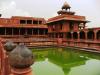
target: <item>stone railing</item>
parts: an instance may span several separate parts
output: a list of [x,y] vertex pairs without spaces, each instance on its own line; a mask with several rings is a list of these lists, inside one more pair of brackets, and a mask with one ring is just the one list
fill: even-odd
[[[12,43],[14,42],[7,41],[6,44],[3,45],[2,42],[1,38],[0,40],[0,75],[34,75],[32,72],[32,70],[30,66],[32,65],[34,61],[33,60],[33,55],[31,51],[29,50],[28,50],[27,46],[26,48],[24,44],[22,44],[16,45]],[[24,53],[28,53],[28,54],[27,58],[26,58],[22,56],[23,54]],[[28,51],[29,52],[24,52],[24,51]],[[21,62],[24,61],[24,63]],[[24,66],[21,65],[22,63],[23,65]],[[25,59],[22,59],[23,58]]]

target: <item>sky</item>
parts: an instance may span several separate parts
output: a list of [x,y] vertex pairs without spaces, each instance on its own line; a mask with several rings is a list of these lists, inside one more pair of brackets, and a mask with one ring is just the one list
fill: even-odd
[[71,10],[76,12],[77,15],[86,16],[86,19],[90,21],[92,21],[86,25],[88,26],[86,27],[100,27],[100,15],[99,17],[100,13],[100,0],[0,0],[0,12],[2,15],[2,17],[5,17],[10,18],[12,16],[26,16],[37,17],[41,17],[47,19],[51,18],[52,17],[57,16],[57,11],[61,9],[62,6],[65,1],[71,6]]

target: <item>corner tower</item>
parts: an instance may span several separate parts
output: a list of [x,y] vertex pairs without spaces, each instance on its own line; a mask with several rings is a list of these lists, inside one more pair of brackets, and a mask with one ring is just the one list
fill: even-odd
[[70,32],[74,32],[74,31],[78,32],[80,30],[85,29],[85,26],[88,21],[86,20],[85,16],[83,16],[75,15],[75,12],[74,12],[70,10],[71,8],[71,7],[66,1],[61,8],[62,9],[57,12],[58,14],[58,16],[48,19],[47,23],[48,27],[48,33],[49,37],[54,38],[65,38],[69,35],[66,33]]

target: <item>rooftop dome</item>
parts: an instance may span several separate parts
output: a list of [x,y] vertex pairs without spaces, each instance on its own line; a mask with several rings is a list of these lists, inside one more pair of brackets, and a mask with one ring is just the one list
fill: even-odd
[[30,67],[33,63],[34,62],[33,59],[33,55],[31,51],[32,50],[30,50],[22,43],[18,45],[9,55],[9,59],[11,67],[21,69]]
[[62,9],[66,9],[66,10],[71,8],[69,4],[68,4],[66,1],[62,7]]

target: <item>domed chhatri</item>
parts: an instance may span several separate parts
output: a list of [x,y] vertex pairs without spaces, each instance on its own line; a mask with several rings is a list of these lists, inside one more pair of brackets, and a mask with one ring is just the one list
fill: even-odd
[[70,8],[71,8],[69,4],[68,4],[66,1],[62,7],[62,10],[60,10],[57,12],[59,16],[60,15],[74,15],[76,13],[71,11],[70,12]]
[[66,10],[71,8],[69,4],[68,4],[66,1],[62,7],[62,9],[66,9]]
[[30,50],[22,43],[20,44],[9,54],[9,58],[10,64],[12,68],[16,68],[21,69],[30,67],[34,62],[33,59],[33,55],[31,51],[32,50]]
[[16,46],[16,44],[14,44],[11,40],[7,40],[5,44],[4,45],[4,49],[8,52],[12,51]]

